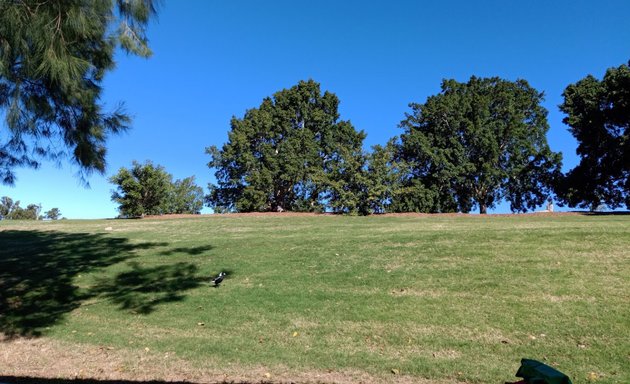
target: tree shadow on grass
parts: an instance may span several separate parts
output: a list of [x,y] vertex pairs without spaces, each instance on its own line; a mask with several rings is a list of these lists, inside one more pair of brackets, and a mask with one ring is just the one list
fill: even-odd
[[175,248],[161,252],[160,255],[166,256],[170,256],[174,254],[179,253],[187,254],[193,256],[197,256],[203,253],[213,249],[213,246],[209,245],[192,247],[189,248],[185,247],[181,247]]
[[589,212],[579,211],[577,212],[587,216],[628,216],[630,215],[630,211],[617,211],[597,212]]
[[184,291],[197,287],[200,282],[195,264],[182,263],[145,268],[136,263],[130,263],[131,270],[108,278],[100,278],[95,287],[81,289],[75,281],[79,275],[107,267],[134,258],[136,251],[168,246],[168,243],[158,242],[132,243],[129,239],[116,237],[106,234],[82,233],[65,233],[50,231],[25,231],[8,230],[0,232],[0,333],[7,338],[22,336],[39,336],[45,328],[58,323],[65,315],[81,305],[87,299],[104,298],[112,301],[122,309],[147,314],[158,304],[182,300]]
[[130,271],[120,273],[113,279],[100,278],[97,284],[90,292],[94,296],[109,299],[122,309],[141,314],[150,314],[158,304],[180,301],[185,297],[182,292],[197,287],[202,280],[197,276],[198,267],[188,263],[179,263],[154,267],[144,268],[136,262],[132,262]]
[[[19,377],[15,376],[0,376],[0,383],[15,384],[168,384],[194,384],[194,382],[184,381],[141,381],[119,380],[106,380],[84,379],[73,379],[51,378]],[[213,384],[248,384],[248,382],[220,381]],[[255,382],[261,384],[269,383],[271,382],[260,381]]]

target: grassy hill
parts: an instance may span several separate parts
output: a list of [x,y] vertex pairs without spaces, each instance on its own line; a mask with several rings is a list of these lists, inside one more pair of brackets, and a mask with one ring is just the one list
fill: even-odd
[[[271,382],[292,380],[349,382],[374,381],[442,383],[453,382],[500,383],[512,379],[522,357],[541,360],[568,374],[575,383],[630,383],[630,215],[593,216],[587,215],[424,216],[416,215],[363,217],[288,215],[235,215],[170,219],[61,221],[55,222],[0,222],[0,328],[6,348],[42,350],[84,352],[63,354],[69,367],[41,375],[69,376],[82,355],[82,375],[108,378],[181,379],[204,381],[207,377]],[[1,375],[36,375],[27,364],[42,365],[46,354],[19,364],[6,353]],[[224,270],[229,275],[219,288],[213,288],[209,278]],[[93,351],[96,358],[85,360]]]

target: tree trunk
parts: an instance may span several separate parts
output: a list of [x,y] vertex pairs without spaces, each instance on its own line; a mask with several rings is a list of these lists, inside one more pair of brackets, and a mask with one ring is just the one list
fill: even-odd
[[475,199],[479,204],[479,213],[482,214],[487,214],[487,210],[488,194],[485,187],[479,187],[475,192],[476,197]]

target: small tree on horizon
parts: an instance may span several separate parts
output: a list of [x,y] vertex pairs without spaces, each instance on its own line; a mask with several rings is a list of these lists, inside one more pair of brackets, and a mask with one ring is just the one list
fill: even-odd
[[111,200],[119,204],[118,209],[122,217],[130,218],[135,217],[141,217],[147,215],[158,215],[166,213],[167,209],[167,200],[170,194],[171,188],[171,175],[167,173],[163,166],[156,166],[150,161],[146,161],[145,164],[141,164],[134,160],[131,169],[122,167],[114,176],[110,177],[109,181],[117,186],[117,189],[112,191],[112,195]]
[[60,208],[52,208],[52,209],[46,212],[45,211],[44,218],[51,220],[58,220],[61,216],[61,211],[58,209]]
[[204,193],[203,188],[195,184],[195,177],[191,176],[180,180],[176,180],[172,185],[168,203],[168,213],[181,214],[199,214],[203,208],[204,198]]
[[111,200],[119,204],[118,209],[121,217],[130,218],[148,215],[157,215],[178,213],[189,214],[199,214],[203,205],[204,197],[202,188],[196,185],[194,176],[172,182],[172,175],[166,172],[165,168],[159,165],[154,165],[151,161],[147,161],[143,164],[133,161],[131,169],[122,167],[115,176],[110,177],[109,181],[117,186],[117,189],[112,191]]

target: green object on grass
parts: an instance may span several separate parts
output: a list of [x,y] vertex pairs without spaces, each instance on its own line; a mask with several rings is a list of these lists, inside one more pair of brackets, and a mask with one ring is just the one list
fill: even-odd
[[521,359],[521,365],[516,374],[517,377],[522,377],[529,384],[572,384],[572,383],[568,376],[561,372],[545,364],[535,360],[527,359]]

